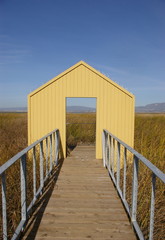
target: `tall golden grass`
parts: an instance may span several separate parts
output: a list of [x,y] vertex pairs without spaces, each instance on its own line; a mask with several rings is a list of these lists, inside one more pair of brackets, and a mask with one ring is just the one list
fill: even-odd
[[[0,166],[16,154],[27,146],[27,113],[0,113]],[[7,198],[7,206],[8,232],[9,236],[12,234],[17,225],[20,220],[20,204],[21,206],[20,199],[20,171],[19,162],[16,162],[13,166],[6,171]],[[0,209],[2,213],[2,211],[1,204],[1,195],[0,197]],[[0,220],[0,226],[2,221],[2,215],[1,213]],[[2,232],[2,225],[1,228],[0,232]],[[1,186],[1,181],[0,184]]]
[[27,146],[27,114],[25,113],[0,113],[0,164],[4,163],[5,162],[20,151]]
[[78,113],[80,114],[74,113],[67,113],[66,120],[67,123],[66,128],[66,137],[67,145],[69,148],[73,148],[78,144],[86,143],[87,144],[95,143],[96,122],[96,114],[94,113]]
[[[136,150],[152,162],[156,166],[163,171],[165,170],[165,114],[136,114],[135,121],[135,139],[134,146]],[[83,142],[87,142],[89,141],[93,143],[95,142],[95,134],[96,124],[79,124],[82,123],[96,123],[96,117],[94,113],[89,114],[67,114],[67,122],[71,124],[67,124],[67,145],[70,146],[80,144]],[[148,238],[149,232],[150,205],[151,187],[151,177],[152,173],[143,163],[139,163],[139,184],[137,216],[137,220],[141,228],[146,239]],[[164,209],[165,203],[164,193],[165,193],[164,185],[161,181],[157,180],[156,196],[155,211],[155,220],[154,239],[164,240],[165,233],[165,229],[163,228],[165,217],[165,213]],[[131,197],[132,187],[132,177],[133,173],[132,170],[133,168],[131,163],[127,168],[127,200],[131,207],[132,195]],[[121,181],[123,172],[121,169]],[[122,186],[122,180],[121,183]]]
[[[135,149],[143,155],[164,172],[165,169],[165,125],[165,114],[136,114],[135,121]],[[1,165],[17,153],[27,146],[27,113],[0,113],[0,165]],[[67,145],[72,148],[78,144],[86,143],[91,144],[95,144],[96,118],[95,113],[89,113],[85,114],[67,114],[66,126],[67,132]],[[8,210],[9,230],[11,235],[20,219],[20,199],[15,196],[20,196],[19,188],[20,180],[19,163],[16,163],[8,172],[7,182],[10,187],[8,187]],[[140,165],[139,184],[138,205],[138,221],[147,239],[148,233],[149,209],[149,200],[151,180],[151,174],[142,163]],[[163,222],[165,218],[165,213],[163,207],[165,204],[165,200],[164,195],[165,191],[162,182],[157,181],[156,195],[158,196],[156,203],[156,212],[155,217],[156,227],[154,231],[154,239],[162,240],[165,235],[165,231],[163,227]],[[131,188],[131,179],[128,174],[127,179],[127,187]],[[0,211],[1,207],[1,195],[0,198]],[[0,215],[0,225],[2,219]],[[31,165],[27,167],[30,169]]]
[[148,159],[161,170],[164,171],[165,169],[165,114],[136,114],[135,123],[135,142],[134,146],[136,150]]
[[[149,160],[162,171],[165,172],[165,114],[137,114],[135,120],[135,149]],[[138,206],[138,221],[147,240],[149,234],[148,230],[149,222],[149,217],[150,213],[149,209],[150,205],[151,185],[151,173],[145,165],[141,163],[139,166],[139,183]],[[156,181],[156,195],[155,210],[155,214],[154,221],[155,219],[154,240],[163,240],[165,235],[165,230],[164,226],[165,216],[164,205],[165,207],[165,190],[164,185],[158,178]]]

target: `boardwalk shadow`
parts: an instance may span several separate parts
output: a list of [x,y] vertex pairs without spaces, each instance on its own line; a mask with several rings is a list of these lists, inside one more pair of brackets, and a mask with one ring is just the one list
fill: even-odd
[[56,184],[58,177],[60,173],[61,168],[63,164],[64,159],[61,159],[58,164],[54,169],[51,176],[50,176],[46,185],[44,189],[43,195],[40,198],[35,205],[33,210],[33,214],[32,214],[30,219],[29,220],[21,238],[22,239],[31,240],[35,239],[41,221],[46,207],[52,194],[53,190],[56,186]]

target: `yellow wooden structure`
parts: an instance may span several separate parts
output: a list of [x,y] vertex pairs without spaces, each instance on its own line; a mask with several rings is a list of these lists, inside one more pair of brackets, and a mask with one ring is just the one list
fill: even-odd
[[98,71],[82,61],[81,61],[76,64],[40,87],[28,95],[28,143],[30,144],[56,128],[60,129],[61,140],[64,157],[66,156],[66,98],[79,97],[93,97],[97,99],[96,120],[96,159],[102,159],[102,130],[105,128],[129,145],[133,147],[134,137],[134,95],[129,92]]

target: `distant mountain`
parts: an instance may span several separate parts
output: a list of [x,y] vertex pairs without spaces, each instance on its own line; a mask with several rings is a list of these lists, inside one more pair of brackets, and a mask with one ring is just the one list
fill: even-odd
[[[139,113],[165,113],[165,102],[163,103],[157,103],[149,104],[145,106],[137,106],[135,109],[136,112]],[[82,106],[68,106],[67,108],[67,112],[74,113],[81,113],[92,112],[96,112],[96,109],[94,108]],[[19,107],[17,108],[0,108],[0,112],[27,112],[27,107]]]
[[0,108],[0,112],[27,112],[27,107],[19,107],[17,108]]
[[[73,113],[77,113],[92,112],[96,112],[96,109],[94,108],[82,106],[68,106],[67,108],[67,112]],[[27,112],[27,108],[25,107],[20,107],[16,108],[0,108],[0,112]]]
[[67,108],[67,112],[72,113],[79,113],[92,112],[96,112],[96,109],[94,108],[82,106],[68,106]]
[[161,113],[165,112],[165,103],[152,103],[154,104],[149,104],[145,106],[139,106],[135,108],[135,111],[138,113]]

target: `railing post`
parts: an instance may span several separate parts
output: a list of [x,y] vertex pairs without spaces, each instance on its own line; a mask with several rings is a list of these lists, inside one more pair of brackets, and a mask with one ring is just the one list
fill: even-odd
[[109,139],[109,135],[107,132],[107,147],[106,160],[107,158],[106,165],[109,170],[109,168],[110,154],[110,148]]
[[57,164],[56,163],[56,134],[54,131],[53,136],[53,154],[54,152],[53,159],[53,165]]
[[112,138],[111,141],[111,152],[112,166],[112,174],[114,177],[114,138]]
[[107,167],[108,151],[108,133],[105,133],[105,167]]
[[46,136],[46,179],[48,176],[48,138]]
[[109,171],[112,171],[112,164],[111,151],[111,142],[112,138],[109,134]]
[[50,173],[52,170],[52,166],[53,168],[52,164],[53,166],[52,159],[52,133],[50,136]]
[[41,190],[43,188],[44,184],[44,176],[43,161],[43,141],[41,141],[40,144],[40,184]]
[[137,203],[138,187],[138,171],[139,159],[135,156],[134,155],[133,168],[133,182],[132,197],[132,221],[136,221],[137,207]]
[[126,197],[126,175],[127,161],[127,150],[124,146],[124,168],[123,172],[124,170],[123,175],[123,198],[125,201]]
[[59,149],[59,144],[58,131],[56,131],[55,134],[55,159],[56,167],[58,165],[58,161]]
[[120,187],[120,144],[121,143],[117,142],[117,186],[118,190]]
[[156,177],[154,173],[152,173],[152,184],[151,199],[150,214],[150,221],[149,236],[149,240],[152,240],[153,238],[154,222],[154,217],[155,201],[155,191],[156,181]]
[[26,154],[24,154],[21,158],[20,162],[20,166],[21,182],[21,216],[22,220],[26,220],[27,218],[27,199],[26,184]]
[[33,198],[35,202],[36,199],[36,149],[34,145],[33,150]]
[[7,214],[6,199],[6,176],[4,172],[1,176],[2,180],[2,216],[3,232],[3,240],[7,240]]
[[102,144],[103,148],[102,146],[103,152],[103,167],[105,167],[105,157],[106,153],[105,155],[106,150],[105,149],[105,132],[103,129],[102,136]]

